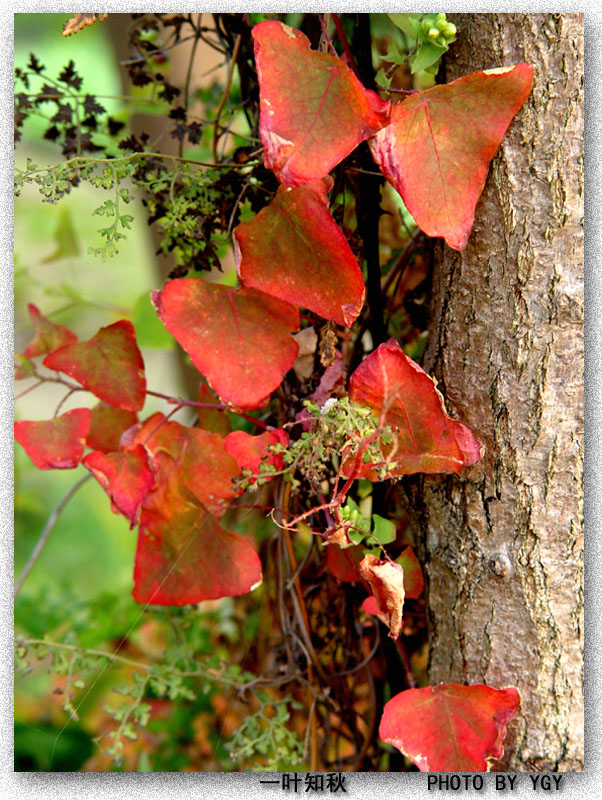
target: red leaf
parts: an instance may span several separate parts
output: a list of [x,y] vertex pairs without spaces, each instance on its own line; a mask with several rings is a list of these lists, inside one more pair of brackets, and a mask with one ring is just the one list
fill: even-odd
[[392,698],[385,706],[378,733],[382,740],[396,747],[424,772],[489,772],[488,758],[501,758],[507,723],[516,715],[520,702],[520,695],[516,688],[496,689],[484,685],[464,686],[453,683],[442,683],[435,687],[406,690]]
[[217,407],[219,403],[219,399],[206,383],[200,382],[197,400],[200,403],[207,403],[216,404],[216,409],[204,408],[199,407],[197,410],[197,425],[205,430],[225,436],[231,432],[231,425],[227,413]]
[[260,87],[260,133],[263,146],[265,165],[275,172],[280,182],[288,186],[297,186],[323,177],[361,142],[389,123],[390,104],[382,100],[373,92],[364,88],[343,61],[329,54],[312,51],[307,36],[278,21],[264,21],[254,27],[255,57]]
[[244,536],[224,530],[215,518],[205,508],[183,492],[176,477],[146,497],[142,511],[134,575],[134,598],[137,602],[167,605],[181,605],[197,603],[203,600],[245,594],[261,581],[261,564],[255,549]]
[[[458,472],[464,466],[473,464],[481,457],[483,449],[466,425],[449,417],[445,410],[442,395],[436,390],[436,382],[405,354],[397,342],[392,339],[371,353],[352,374],[349,385],[349,396],[354,402],[372,408],[379,416],[384,408],[384,422],[396,429],[396,441],[385,457],[385,461],[396,466],[388,468],[388,477],[416,473]],[[365,464],[357,475],[378,481],[375,471]]]
[[109,326],[101,328],[96,335],[86,342],[69,344],[60,348],[47,356],[43,363],[49,368],[61,372],[73,378],[103,401],[113,406],[133,411],[139,411],[144,404],[146,389],[143,359],[136,342],[134,327],[129,321],[121,320]]
[[104,406],[99,404],[91,410],[91,420],[86,443],[89,448],[96,451],[101,451],[105,453],[118,451],[120,447],[120,439],[122,434],[137,422],[137,416],[134,412],[110,406]]
[[232,487],[232,481],[240,473],[235,459],[226,451],[225,441],[220,435],[197,428],[183,426],[176,422],[170,421],[165,422],[162,414],[155,414],[142,425],[133,437],[128,436],[127,441],[133,444],[143,444],[153,457],[153,465],[158,473],[157,482],[162,483],[176,475],[182,486],[190,490],[205,507],[214,515],[221,516],[225,513],[228,505],[235,497]]
[[412,548],[408,546],[402,552],[396,561],[403,568],[404,576],[404,585],[405,597],[408,599],[417,599],[421,595],[424,588],[424,581],[421,568],[417,558]]
[[346,548],[342,548],[333,543],[327,547],[327,564],[329,569],[338,580],[344,582],[358,582],[362,580],[359,570],[359,564],[363,557],[363,548],[358,545]]
[[[277,470],[281,470],[283,466],[283,460],[280,454],[273,453],[268,449],[270,445],[279,443],[286,447],[289,440],[288,434],[283,429],[275,429],[256,436],[251,435],[243,431],[234,431],[225,438],[225,447],[227,452],[235,458],[240,470],[247,469],[259,475],[262,459]],[[255,477],[250,482],[256,482]]]
[[389,628],[389,636],[394,639],[398,638],[402,625],[402,615],[404,599],[404,577],[403,568],[395,562],[380,559],[370,554],[366,554],[359,566],[359,571],[362,577],[369,583],[374,595],[379,612],[378,615]]
[[39,310],[35,305],[30,303],[27,307],[36,332],[34,337],[24,350],[24,354],[27,358],[31,358],[52,352],[58,348],[70,343],[77,341],[77,336],[70,330],[64,326],[51,321],[41,314]]
[[84,452],[86,439],[90,422],[90,411],[86,409],[74,409],[54,419],[43,421],[20,421],[14,423],[14,434],[16,439],[37,467],[44,470],[53,468],[68,469],[76,467],[79,463]]
[[88,454],[82,461],[83,465],[90,471],[110,497],[112,510],[116,513],[121,513],[129,519],[132,527],[136,525],[141,505],[145,497],[152,488],[155,482],[154,474],[149,465],[147,453],[143,445],[136,445],[121,452],[112,452],[107,454],[97,451]]
[[332,178],[328,177],[301,187],[289,189],[281,186],[272,202],[249,221],[236,226],[234,237],[238,276],[244,286],[261,290],[288,302],[308,309],[341,325],[351,326],[359,314],[364,301],[364,282],[362,273],[342,231],[333,219],[328,209],[329,202],[327,193],[332,187]]
[[533,72],[531,65],[523,63],[512,67],[473,73],[446,85],[441,85],[411,96],[391,108],[391,125],[378,133],[370,142],[372,153],[386,178],[400,194],[419,227],[428,235],[444,237],[451,248],[462,250],[465,246],[473,223],[476,204],[484,186],[489,165],[510,123],[529,95],[532,86]]
[[285,302],[253,289],[236,289],[195,278],[184,278],[169,281],[162,291],[152,293],[152,300],[164,325],[190,356],[194,365],[206,378],[223,401],[246,411],[262,407],[294,362],[299,347],[289,334],[299,328],[300,321],[297,309]]

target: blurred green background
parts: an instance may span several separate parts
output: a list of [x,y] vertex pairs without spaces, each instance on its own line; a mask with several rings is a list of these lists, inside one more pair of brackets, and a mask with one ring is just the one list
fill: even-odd
[[[126,317],[134,322],[144,357],[149,387],[178,394],[180,373],[174,363],[171,338],[165,335],[151,308],[148,294],[162,283],[146,221],[140,207],[133,206],[134,223],[117,256],[104,262],[87,253],[88,246],[99,246],[101,219],[91,215],[109,193],[84,183],[56,205],[42,203],[37,188],[29,185],[15,201],[15,350],[20,353],[33,334],[26,303],[34,302],[45,315],[73,329],[83,341],[102,327]],[[86,630],[91,648],[116,636],[140,614],[130,595],[137,532],[129,530],[125,518],[112,513],[105,493],[95,481],[88,481],[67,505],[15,602],[15,632],[38,638],[48,631],[78,628]],[[77,770],[93,752],[90,736],[86,732],[86,714],[107,689],[108,674],[90,695],[80,713],[81,723],[71,725],[58,737],[65,720],[57,695],[52,695],[55,678],[42,665],[26,677],[15,676],[15,769]],[[54,77],[72,59],[84,80],[81,91],[106,96],[122,93],[117,62],[108,27],[100,22],[67,39],[60,34],[69,14],[14,14],[15,66],[24,67],[32,51]],[[50,514],[63,495],[87,471],[82,468],[39,472],[18,445],[15,454],[15,576],[19,576]],[[27,120],[14,154],[17,167],[24,167],[27,156],[40,166],[61,161],[59,149],[41,138],[48,123],[34,118]],[[53,385],[37,388],[16,401],[16,419],[48,419],[65,390]],[[128,112],[119,100],[102,100],[109,113],[124,120]],[[95,404],[95,398],[79,395],[67,402],[65,409]],[[18,395],[33,381],[18,381],[15,388]],[[143,413],[161,408],[150,399]]]

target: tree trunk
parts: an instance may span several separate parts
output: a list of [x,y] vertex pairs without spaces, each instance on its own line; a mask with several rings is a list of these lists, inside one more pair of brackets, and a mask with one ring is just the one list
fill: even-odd
[[534,92],[511,125],[494,160],[466,249],[461,254],[441,246],[434,276],[432,315],[425,369],[437,378],[450,412],[467,423],[486,448],[482,462],[456,476],[434,476],[422,480],[422,524],[425,535],[430,635],[429,682],[452,681],[518,687],[523,698],[519,714],[509,727],[503,759],[493,768],[517,771],[574,771],[583,769],[583,99],[583,17],[579,14],[454,14],[459,33],[446,65],[446,82],[473,71],[528,61],[535,67]]

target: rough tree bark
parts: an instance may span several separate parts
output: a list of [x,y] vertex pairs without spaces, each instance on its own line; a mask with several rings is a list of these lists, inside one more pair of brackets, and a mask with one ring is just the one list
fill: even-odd
[[467,248],[460,254],[442,246],[434,277],[432,319],[425,368],[438,379],[450,411],[468,424],[487,448],[483,461],[458,477],[432,477],[422,482],[422,524],[426,538],[430,640],[430,681],[482,682],[498,687],[517,685],[522,695],[521,711],[509,728],[504,757],[494,769],[525,771],[574,771],[583,769],[583,182],[583,16],[578,14],[465,14],[452,17],[460,32],[446,65],[446,82],[475,70],[529,61],[536,69],[533,94],[511,126],[492,165]]

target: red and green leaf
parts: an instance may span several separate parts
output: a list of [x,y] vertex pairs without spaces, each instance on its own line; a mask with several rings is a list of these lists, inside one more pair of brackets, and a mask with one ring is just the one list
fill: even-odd
[[362,273],[343,233],[332,217],[328,209],[329,202],[327,193],[332,187],[332,179],[328,177],[297,188],[280,187],[274,200],[252,219],[239,225],[234,233],[238,275],[242,285],[263,291],[288,302],[308,309],[341,325],[351,326],[359,314],[364,301],[364,282]]
[[520,694],[516,688],[497,689],[483,685],[463,686],[452,682],[421,689],[409,689],[393,697],[385,706],[378,733],[382,740],[396,747],[424,772],[483,772],[489,770],[488,759],[502,757],[507,724],[515,715],[520,704]]
[[[270,451],[270,446],[280,444],[284,447],[288,446],[289,439],[288,434],[282,429],[276,429],[254,436],[242,431],[234,431],[225,438],[225,449],[236,461],[240,470],[246,469],[256,474],[260,474],[260,466],[262,462],[270,465],[277,470],[282,470],[284,463],[281,455]],[[250,482],[255,482],[255,477]]]
[[532,65],[524,63],[511,67],[472,73],[446,85],[440,85],[411,96],[392,107],[390,125],[376,134],[369,144],[373,155],[384,175],[399,193],[419,227],[429,236],[444,238],[450,247],[460,251],[465,247],[473,223],[476,204],[483,188],[490,163],[510,123],[530,94],[533,77]]
[[98,481],[110,497],[112,510],[116,513],[122,514],[129,519],[133,528],[137,523],[142,502],[153,487],[155,482],[154,472],[149,464],[147,452],[142,445],[134,445],[133,447],[117,452],[106,453],[98,451],[90,453],[83,459],[82,463]]
[[407,546],[395,561],[403,568],[404,580],[404,589],[406,599],[416,599],[420,597],[424,588],[424,580],[420,564],[412,548]]
[[222,401],[244,410],[261,408],[282,380],[284,374],[292,367],[299,347],[290,334],[300,327],[299,311],[286,302],[252,289],[236,289],[195,278],[185,278],[169,281],[162,291],[152,293],[152,298],[158,314],[167,329],[190,356],[194,365],[207,379]]
[[102,328],[88,341],[69,344],[59,348],[46,357],[43,363],[46,367],[63,373],[73,378],[104,402],[116,407],[133,411],[139,411],[144,404],[146,393],[146,384],[143,359],[136,342],[135,332],[131,323],[125,320],[121,320],[111,325]]
[[322,178],[361,142],[389,123],[390,104],[382,100],[373,92],[364,88],[344,62],[332,55],[311,50],[309,41],[304,34],[278,21],[264,21],[254,27],[255,57],[260,87],[260,135],[264,150],[264,164],[274,171],[281,183],[287,186],[297,186]]
[[75,409],[53,419],[42,421],[19,421],[14,423],[14,435],[16,440],[24,449],[35,465],[41,470],[54,469],[68,469],[76,467],[79,463],[83,455],[90,422],[90,409]]
[[168,605],[182,605],[198,603],[204,600],[245,594],[261,581],[261,562],[251,543],[242,535],[224,530],[214,516],[183,489],[176,475],[149,495],[143,504],[134,572],[134,598],[138,603]]
[[124,409],[99,404],[91,410],[91,420],[86,443],[88,447],[95,451],[101,451],[105,453],[114,452],[120,450],[120,441],[122,434],[137,423],[137,416],[134,412]]
[[34,357],[47,354],[63,346],[71,343],[77,341],[77,336],[70,330],[64,326],[53,322],[44,316],[34,304],[30,303],[28,306],[28,311],[35,329],[35,336],[26,347],[23,354],[30,359]]
[[[405,354],[397,342],[392,339],[367,356],[350,378],[349,397],[357,404],[370,407],[378,417],[383,417],[384,424],[392,426],[395,432],[395,441],[385,454],[384,463],[387,468],[387,477],[417,473],[458,472],[462,467],[473,464],[481,458],[483,448],[466,425],[449,417],[446,412],[441,394],[436,390],[436,382]],[[359,468],[358,476],[374,480],[379,479],[370,464]]]
[[231,432],[231,425],[227,413],[222,409],[218,407],[219,399],[217,396],[205,382],[200,382],[197,398],[197,402],[216,405],[215,409],[198,407],[197,412],[197,425],[205,430],[225,436]]

